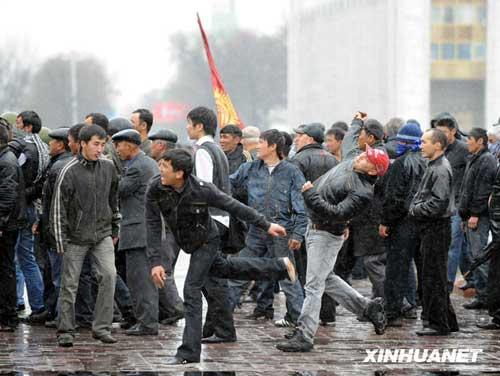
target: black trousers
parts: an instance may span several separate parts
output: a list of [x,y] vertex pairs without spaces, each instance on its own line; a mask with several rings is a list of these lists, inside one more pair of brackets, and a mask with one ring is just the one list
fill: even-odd
[[458,325],[455,313],[450,300],[447,285],[447,260],[448,252],[451,240],[451,225],[449,217],[430,221],[420,226],[421,230],[421,245],[422,269],[422,291],[423,305],[422,318],[428,320],[430,328],[443,332],[458,331]]
[[17,302],[16,281],[16,277],[14,261],[15,253],[15,246],[17,238],[17,231],[3,231],[0,237],[0,319],[0,324],[5,326],[14,327],[17,325],[18,321],[16,310]]
[[[224,258],[219,251],[219,239],[215,238],[192,253],[184,285],[184,301],[185,323],[182,344],[177,350],[176,356],[191,361],[199,362],[201,350],[202,324],[202,290],[207,289],[210,295],[212,286],[210,278],[246,280],[275,279],[285,279],[287,274],[285,265],[279,259],[269,258],[246,258],[242,257]],[[232,312],[229,300],[227,289],[220,288],[217,298],[217,305],[214,314],[220,314],[223,319],[229,317],[232,323]],[[211,299],[207,303],[211,305]]]
[[419,247],[419,237],[415,225],[410,220],[406,219],[399,224],[391,228],[386,244],[387,250],[384,290],[386,299],[385,306],[386,314],[388,319],[393,319],[400,316],[403,305],[404,298],[408,290],[409,272],[416,251]]
[[488,314],[492,317],[492,321],[500,325],[500,222],[492,219],[490,222],[490,228],[492,232],[493,241],[498,245],[493,252],[493,255],[490,262],[487,285],[488,297]]

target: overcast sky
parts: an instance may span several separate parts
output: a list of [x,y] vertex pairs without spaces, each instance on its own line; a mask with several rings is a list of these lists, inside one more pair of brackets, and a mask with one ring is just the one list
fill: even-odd
[[[119,94],[117,101],[118,106],[122,107],[135,101],[144,93],[164,85],[173,71],[169,67],[168,39],[171,34],[179,31],[198,32],[196,20],[196,12],[200,13],[205,28],[210,38],[213,11],[227,6],[230,0],[156,0],[133,1],[129,0],[84,0],[80,1],[66,0],[9,0],[1,2],[2,16],[0,39],[1,47],[7,43],[14,44],[36,62],[55,54],[75,51],[95,55],[105,63]],[[238,22],[241,27],[261,33],[273,33],[285,22],[288,5],[288,0],[234,0]]]

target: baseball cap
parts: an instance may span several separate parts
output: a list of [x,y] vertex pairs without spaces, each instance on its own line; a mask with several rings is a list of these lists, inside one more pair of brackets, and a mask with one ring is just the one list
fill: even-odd
[[373,164],[374,164],[377,170],[377,176],[383,176],[387,172],[389,165],[389,158],[387,153],[383,150],[373,148],[366,144],[366,151],[367,159]]

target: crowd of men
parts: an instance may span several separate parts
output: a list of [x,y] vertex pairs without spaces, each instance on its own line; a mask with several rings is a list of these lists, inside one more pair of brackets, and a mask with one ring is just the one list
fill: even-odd
[[[349,125],[338,121],[328,129],[321,123],[300,124],[293,133],[230,125],[218,130],[215,112],[202,106],[188,112],[186,130],[193,145],[180,145],[176,133],[162,127],[152,131],[153,115],[146,109],[137,109],[129,118],[108,119],[104,114],[90,113],[81,124],[49,130],[44,139],[41,118],[33,111],[2,114],[0,121],[0,329],[16,332],[20,314],[29,302],[31,314],[23,320],[28,324],[56,328],[58,346],[73,347],[77,330],[90,329],[94,338],[104,343],[115,343],[111,324],[117,320],[127,336],[157,335],[160,324],[170,325],[185,318],[183,340],[171,362],[177,364],[200,362],[201,345],[237,341],[233,313],[249,298],[256,305],[249,319],[274,320],[273,296],[282,289],[286,300],[286,315],[273,324],[289,329],[276,347],[287,352],[311,351],[318,326],[335,322],[336,306],[340,304],[360,321],[371,322],[377,335],[417,318],[420,305],[422,328],[415,333],[421,336],[446,336],[460,329],[450,298],[458,270],[464,275],[484,254],[491,233],[491,255],[470,273],[461,289],[476,288],[475,298],[463,306],[467,309],[488,309],[492,321],[477,326],[485,330],[500,330],[500,175],[497,170],[500,147],[500,122],[489,129],[473,128],[466,136],[451,113],[437,115],[425,131],[416,120],[391,119],[385,126],[359,111]],[[180,249],[191,255],[182,300],[175,285],[174,272]],[[351,277],[365,272],[372,285],[371,297],[364,297],[351,286]],[[203,295],[208,305],[204,323],[202,317]]]

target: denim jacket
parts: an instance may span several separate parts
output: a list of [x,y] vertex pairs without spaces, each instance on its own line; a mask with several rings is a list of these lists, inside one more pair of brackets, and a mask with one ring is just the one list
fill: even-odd
[[[257,160],[252,162],[242,164],[236,172],[230,176],[230,180],[233,191],[240,190],[245,190],[248,195],[248,205],[264,215],[268,221],[277,223],[285,227],[291,239],[302,241],[307,227],[307,217],[304,202],[301,192],[301,188],[305,182],[305,178],[299,169],[290,162],[283,160],[275,167],[271,174],[262,160]],[[253,230],[251,225],[249,232]]]

